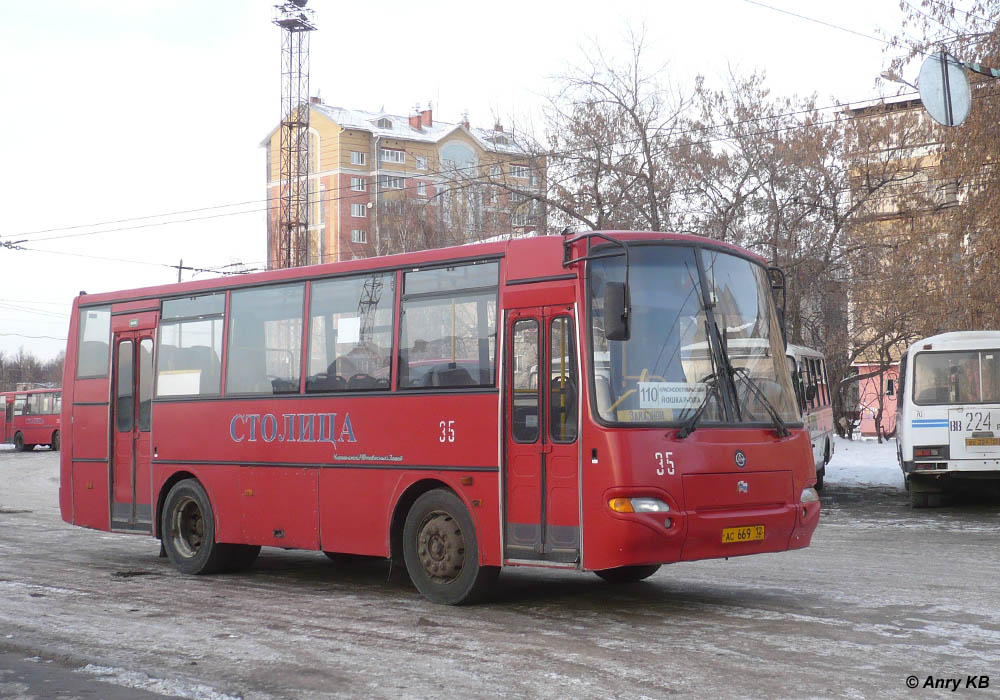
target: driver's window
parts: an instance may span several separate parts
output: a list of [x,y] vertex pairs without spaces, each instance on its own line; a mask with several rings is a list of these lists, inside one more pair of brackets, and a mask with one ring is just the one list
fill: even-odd
[[577,411],[578,385],[576,367],[576,354],[574,341],[572,320],[567,316],[558,316],[550,322],[549,342],[550,350],[549,395],[549,411],[550,437],[554,443],[569,443],[575,441],[577,434]]

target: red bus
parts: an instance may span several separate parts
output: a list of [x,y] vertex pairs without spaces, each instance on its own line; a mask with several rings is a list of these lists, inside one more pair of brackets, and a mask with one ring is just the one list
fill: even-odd
[[0,429],[0,442],[13,444],[18,451],[31,451],[37,445],[48,445],[53,450],[60,450],[61,388],[0,392],[0,406],[2,425]]
[[[172,564],[183,573],[202,574],[248,567],[263,546],[380,556],[406,568],[417,589],[432,601],[453,604],[479,599],[504,565],[588,570],[614,582],[645,579],[664,563],[806,548],[820,517],[811,447],[796,401],[765,261],[738,247],[685,235],[609,232],[512,240],[78,297],[74,304],[66,358],[64,420],[72,426],[61,459],[60,506],[66,522],[97,529],[158,536]],[[731,362],[725,348],[739,338],[758,348]]]

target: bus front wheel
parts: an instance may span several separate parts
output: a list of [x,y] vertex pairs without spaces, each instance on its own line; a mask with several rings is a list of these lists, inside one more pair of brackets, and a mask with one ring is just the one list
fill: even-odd
[[207,574],[216,573],[227,568],[232,558],[232,547],[215,541],[214,516],[208,494],[196,479],[184,479],[172,487],[165,500],[161,520],[162,543],[172,565],[179,571],[186,574]]
[[407,571],[419,592],[434,603],[454,605],[476,602],[488,592],[499,571],[499,567],[480,566],[476,534],[474,524],[463,502],[451,491],[436,488],[418,497],[408,512],[403,531],[403,553]]
[[656,573],[659,569],[661,565],[632,565],[594,571],[598,576],[607,582],[612,584],[633,583],[646,579]]
[[59,451],[60,447],[60,436],[59,431],[55,431],[52,437],[50,445],[52,451]]

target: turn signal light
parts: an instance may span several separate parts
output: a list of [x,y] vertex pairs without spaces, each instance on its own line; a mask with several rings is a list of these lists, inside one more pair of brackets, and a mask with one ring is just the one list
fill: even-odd
[[615,498],[609,500],[609,506],[613,511],[621,513],[633,513],[635,512],[630,499],[624,498]]
[[615,498],[609,500],[608,504],[613,511],[621,513],[645,513],[668,512],[670,509],[668,504],[659,499],[651,498]]

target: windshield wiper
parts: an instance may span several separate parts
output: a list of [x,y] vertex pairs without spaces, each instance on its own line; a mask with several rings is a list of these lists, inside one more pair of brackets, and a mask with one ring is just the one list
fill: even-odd
[[790,436],[790,432],[771,402],[750,375],[748,371],[745,367],[732,367],[731,372],[733,377],[740,376],[745,380],[746,385],[754,394],[771,417],[773,423],[777,434],[781,438]]
[[706,396],[702,400],[692,416],[688,419],[676,434],[676,439],[684,439],[696,429],[697,424],[713,396],[717,396],[718,392],[718,382],[715,372],[705,377],[702,382],[709,386]]

